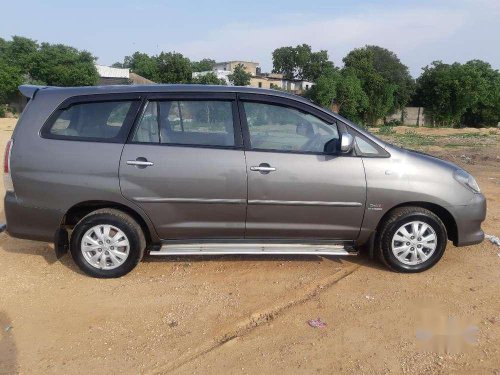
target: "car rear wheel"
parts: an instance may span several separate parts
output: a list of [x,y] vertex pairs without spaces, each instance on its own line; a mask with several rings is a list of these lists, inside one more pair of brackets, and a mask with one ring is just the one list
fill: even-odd
[[131,271],[142,259],[146,245],[144,235],[140,226],[132,217],[121,211],[113,209],[100,209],[89,214],[79,221],[73,231],[71,239],[71,253],[74,260],[81,270],[91,276],[101,278],[114,278],[122,276]]
[[403,207],[394,210],[383,222],[377,235],[376,245],[383,262],[392,269],[399,272],[421,272],[430,268],[438,262],[442,256],[445,250],[447,242],[447,237],[446,228],[438,216],[426,209],[419,207]]

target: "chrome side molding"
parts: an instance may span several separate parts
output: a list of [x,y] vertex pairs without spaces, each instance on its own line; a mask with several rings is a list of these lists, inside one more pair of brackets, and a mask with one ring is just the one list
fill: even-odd
[[361,207],[363,203],[357,202],[341,202],[319,201],[299,201],[277,200],[248,200],[248,205],[278,205],[301,206],[323,206],[346,207]]

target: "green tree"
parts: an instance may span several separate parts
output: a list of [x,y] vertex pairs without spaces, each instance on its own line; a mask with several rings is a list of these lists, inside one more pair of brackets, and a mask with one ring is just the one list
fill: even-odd
[[116,67],[129,68],[133,72],[143,77],[155,82],[159,82],[159,77],[158,64],[156,58],[145,53],[136,52],[131,56],[126,56],[123,63]]
[[10,64],[15,66],[22,70],[25,74],[32,68],[33,60],[38,51],[39,46],[36,41],[24,37],[18,36],[13,36],[11,42],[5,42],[4,40],[2,51],[3,59]]
[[458,63],[446,64],[436,60],[430,66],[426,66],[417,81],[417,88],[416,101],[425,107],[425,112],[432,120],[435,125],[442,126],[456,126],[465,125],[472,126],[495,125],[500,121],[500,73],[492,68],[488,63],[478,60],[473,60],[463,64]]
[[84,86],[95,85],[99,78],[95,65],[95,58],[88,51],[80,51],[74,48],[60,44],[56,44],[42,43],[39,49],[33,59],[33,65],[29,72],[31,77],[36,80],[41,81],[48,85],[59,86]]
[[303,69],[303,79],[310,81],[314,81],[318,79],[322,75],[333,73],[335,69],[333,62],[329,61],[328,52],[323,50],[316,52],[311,52],[309,55],[308,60]]
[[386,78],[379,67],[376,67],[375,60],[375,56],[376,52],[371,48],[366,47],[352,50],[343,60],[344,64],[344,68],[357,77],[361,82],[364,91],[368,99],[368,106],[363,110],[362,117],[365,124],[371,125],[375,125],[377,121],[394,112],[396,108],[396,95],[398,88],[398,84]]
[[316,80],[315,84],[309,90],[305,92],[304,96],[305,96],[313,101],[317,104],[322,106],[326,108],[330,108],[334,102],[337,96],[337,86],[340,79],[340,72],[337,71],[330,74],[326,74],[321,76]]
[[0,103],[8,103],[11,98],[17,93],[18,87],[20,85],[23,83],[23,75],[21,69],[6,62],[0,59]]
[[226,83],[224,79],[219,79],[216,75],[215,73],[211,72],[208,73],[203,75],[192,79],[192,83],[196,84],[215,85],[226,85]]
[[338,106],[341,115],[355,122],[362,122],[362,115],[367,109],[369,105],[369,99],[363,89],[361,81],[353,73],[348,70],[342,70],[341,79],[338,81],[336,89],[336,96],[335,100]]
[[29,73],[32,67],[34,58],[37,53],[38,45],[36,42],[30,39],[18,36],[14,36],[10,42],[0,38],[0,103],[7,103],[18,91],[18,86],[30,80]]
[[285,79],[294,79],[296,76],[296,56],[295,48],[290,46],[275,49],[272,54],[273,62],[273,73],[278,73],[283,75]]
[[415,81],[410,75],[408,67],[401,62],[395,53],[384,48],[372,45],[364,47],[364,49],[372,52],[374,69],[389,83],[396,86],[396,89],[394,93],[394,99],[393,108],[391,108],[391,112],[403,109],[409,102],[415,90]]
[[467,126],[486,126],[497,125],[500,121],[500,74],[498,70],[494,70],[489,63],[479,60],[473,60],[463,64],[463,78],[467,81],[463,84],[469,88],[469,102],[465,113],[462,118],[462,123]]
[[250,84],[251,74],[247,72],[246,72],[245,68],[243,64],[238,64],[235,68],[233,72],[233,73],[228,76],[229,80],[233,85],[238,86],[247,86]]
[[439,125],[451,126],[459,124],[461,116],[465,113],[466,107],[466,94],[461,86],[461,69],[460,64],[456,63],[451,65],[443,63],[439,61],[433,61],[431,65],[423,68],[423,72],[418,79],[418,97],[425,109],[426,114],[431,117],[434,124]]
[[318,78],[314,86],[306,92],[306,96],[323,107],[331,108],[334,103],[338,109],[340,114],[353,121],[362,121],[362,115],[368,105],[368,98],[363,90],[361,82],[351,71],[345,70],[336,70],[323,75]]
[[99,77],[94,64],[96,59],[88,52],[81,51],[65,45],[44,43],[40,45],[33,40],[19,36],[13,36],[10,42],[0,38],[0,103],[7,103],[16,93],[20,84],[31,84],[65,86],[74,86],[93,85],[97,83]]
[[167,52],[169,53],[162,52],[156,58],[158,73],[158,78],[157,82],[162,83],[187,83],[191,82],[192,76],[192,72],[190,60],[179,53],[173,52]]
[[288,46],[275,49],[272,54],[273,58],[273,72],[283,74],[285,79],[296,79],[314,81],[324,74],[333,70],[333,63],[328,60],[328,55],[327,51],[323,50],[317,52],[313,52],[310,46],[306,44],[302,44],[295,47]]
[[191,62],[191,67],[193,72],[198,72],[211,71],[216,63],[215,60],[206,58],[199,61],[195,61]]

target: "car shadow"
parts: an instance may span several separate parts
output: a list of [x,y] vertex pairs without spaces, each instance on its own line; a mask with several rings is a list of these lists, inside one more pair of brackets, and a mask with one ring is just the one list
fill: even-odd
[[179,256],[156,256],[146,255],[142,262],[153,263],[172,263],[215,262],[233,262],[237,261],[250,262],[277,262],[275,261],[309,262],[328,261],[334,263],[339,266],[345,264],[345,261],[352,263],[386,272],[392,272],[375,259],[371,259],[366,253],[362,252],[356,256],[329,256],[307,255],[272,255],[268,254],[262,255],[242,255],[238,254],[218,255],[201,255]]
[[18,239],[10,237],[7,233],[2,233],[0,236],[0,245],[3,250],[7,252],[22,255],[37,256],[44,260],[49,266],[59,262],[66,267],[80,274],[84,274],[76,265],[73,261],[70,254],[65,255],[59,259],[56,256],[53,244],[42,242]]
[[170,263],[201,262],[223,262],[246,261],[297,261],[316,262],[322,258],[314,255],[271,255],[267,254],[263,255],[226,254],[228,255],[197,255],[175,256],[154,256],[148,255],[143,258],[143,262],[154,263],[159,263],[163,262]]

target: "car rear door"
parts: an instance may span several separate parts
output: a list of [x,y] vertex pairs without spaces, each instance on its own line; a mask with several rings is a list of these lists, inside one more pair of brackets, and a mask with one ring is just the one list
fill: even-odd
[[294,100],[265,95],[240,94],[240,111],[245,143],[248,180],[248,201],[246,231],[246,238],[291,238],[355,240],[358,236],[364,213],[366,197],[366,185],[364,168],[361,158],[353,156],[327,155],[322,152],[326,141],[339,136],[340,127],[319,111],[305,104]]
[[173,94],[150,95],[144,104],[143,110],[128,143],[124,147],[120,163],[120,184],[123,195],[143,208],[155,225],[161,239],[232,238],[243,238],[245,225],[247,191],[246,168],[235,95],[231,93],[191,93]]

